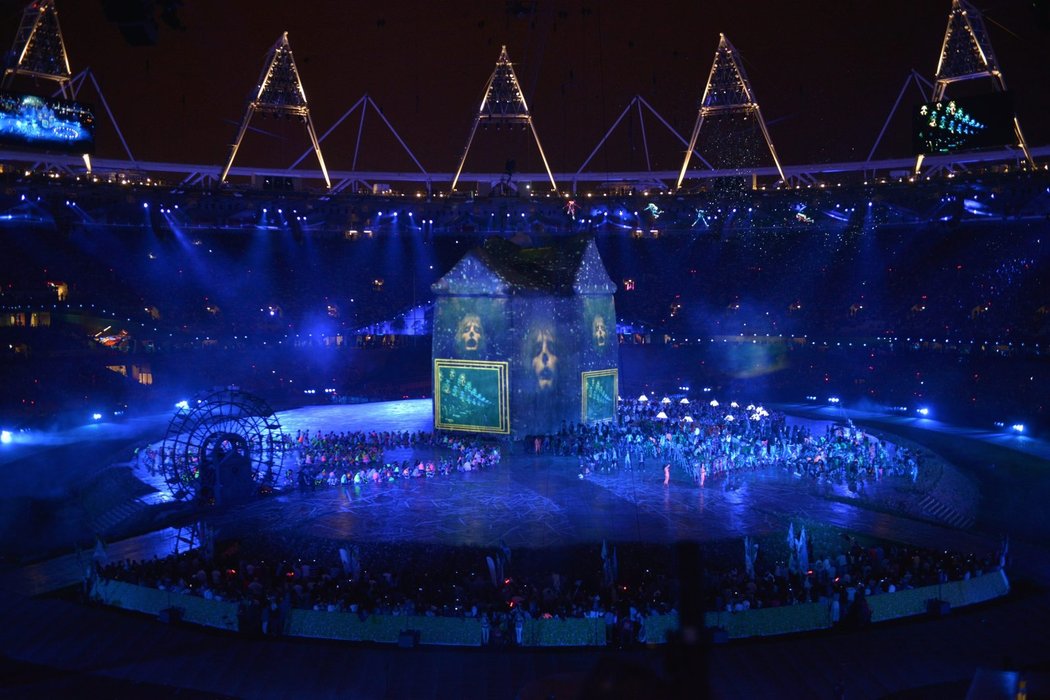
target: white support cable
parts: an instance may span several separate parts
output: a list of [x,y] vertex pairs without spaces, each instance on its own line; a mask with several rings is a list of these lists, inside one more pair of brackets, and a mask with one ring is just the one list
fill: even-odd
[[921,89],[924,82],[928,88],[932,90],[933,85],[916,71],[912,69],[908,76],[905,78],[897,97],[866,159],[870,161],[879,145],[888,127],[890,122],[895,115],[902,99],[909,85],[914,83],[919,92],[924,102],[930,102],[930,97]]

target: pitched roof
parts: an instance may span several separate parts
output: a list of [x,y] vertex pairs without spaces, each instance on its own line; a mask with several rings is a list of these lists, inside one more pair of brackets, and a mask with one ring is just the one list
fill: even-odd
[[605,270],[592,237],[585,235],[560,240],[556,245],[538,248],[524,248],[502,238],[490,238],[480,247],[469,252],[445,275],[432,286],[434,293],[450,295],[492,293],[504,295],[527,294],[545,294],[559,296],[578,294],[614,293],[615,287]]

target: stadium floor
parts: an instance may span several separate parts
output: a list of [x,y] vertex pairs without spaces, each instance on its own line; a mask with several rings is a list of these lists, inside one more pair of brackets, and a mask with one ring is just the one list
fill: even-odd
[[[522,651],[419,649],[411,651],[303,640],[254,640],[209,630],[167,626],[137,615],[90,607],[45,592],[77,580],[81,566],[72,555],[6,571],[0,582],[7,603],[0,613],[0,655],[6,668],[0,690],[6,698],[60,692],[71,697],[101,694],[116,697],[506,697],[576,697],[580,688],[596,691],[609,679],[623,692],[600,697],[630,697],[638,687],[721,697],[832,697],[838,686],[851,697],[961,697],[979,668],[1050,671],[1050,657],[1041,642],[1050,623],[1050,557],[1038,532],[1013,541],[1012,596],[936,620],[909,620],[859,631],[740,642],[704,651],[691,649]],[[827,497],[785,476],[759,475],[730,490],[717,483],[702,490],[679,480],[664,488],[657,466],[579,480],[572,459],[517,456],[490,472],[397,483],[347,502],[339,489],[287,493],[228,513],[226,527],[292,527],[324,537],[349,538],[364,530],[377,539],[489,545],[501,537],[512,547],[595,540],[668,542],[678,539],[715,539],[782,530],[791,519],[801,517],[915,544],[981,551],[997,543],[997,524],[1010,517],[1013,504],[1000,498],[982,471],[994,460],[996,479],[1028,473],[1027,487],[1011,489],[1038,495],[1045,489],[1045,444],[1029,440],[1022,450],[974,435],[935,430],[936,425],[882,425],[875,427],[905,433],[937,452],[964,455],[958,465],[986,485],[977,531],[962,531]],[[301,410],[280,415],[285,430],[372,427],[427,428],[429,401]],[[139,557],[170,553],[176,530],[167,529],[110,544],[110,557]],[[305,515],[288,526],[290,511]],[[476,517],[480,502],[486,517]]]

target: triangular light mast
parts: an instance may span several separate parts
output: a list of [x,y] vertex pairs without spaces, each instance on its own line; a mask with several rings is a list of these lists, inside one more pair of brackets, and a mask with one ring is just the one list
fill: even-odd
[[11,63],[4,68],[3,87],[8,87],[15,74],[58,82],[64,97],[72,75],[54,0],[37,0],[26,7],[10,53]]
[[[980,12],[965,0],[953,0],[936,70],[932,102],[938,102],[944,99],[949,84],[983,78],[991,78],[997,92],[1006,92],[1005,80],[996,58]],[[1018,147],[1022,150],[1027,161],[1034,167],[1034,161],[1022,132],[1017,115],[1013,114],[1013,125]],[[919,156],[917,171],[923,157]]]
[[220,176],[220,183],[225,181],[252,117],[257,112],[278,116],[296,117],[304,122],[328,189],[331,184],[311,117],[306,97],[290,46],[286,31],[271,48],[267,55],[257,87],[250,97],[235,140],[231,146],[229,156]]
[[757,119],[767,146],[782,180],[786,180],[757,101],[738,52],[723,33],[720,38],[697,118],[675,188],[679,189],[683,181],[705,118],[718,114],[737,113],[753,114]]
[[473,122],[467,143],[451,184],[451,191],[455,190],[477,129],[481,122],[512,125],[516,124],[527,125],[530,129],[552,186],[553,191],[557,192],[557,185],[546,158],[522,91],[504,45],[501,50],[496,66],[485,87],[482,102]]

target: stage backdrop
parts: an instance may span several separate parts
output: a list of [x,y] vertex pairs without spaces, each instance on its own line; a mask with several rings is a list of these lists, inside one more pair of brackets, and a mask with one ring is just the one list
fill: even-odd
[[610,420],[615,417],[619,354],[614,299],[615,286],[605,270],[592,237],[584,236],[562,240],[556,247],[525,248],[496,237],[468,253],[432,287],[436,298],[433,335],[435,429],[511,434],[517,437],[555,432],[564,424]]

